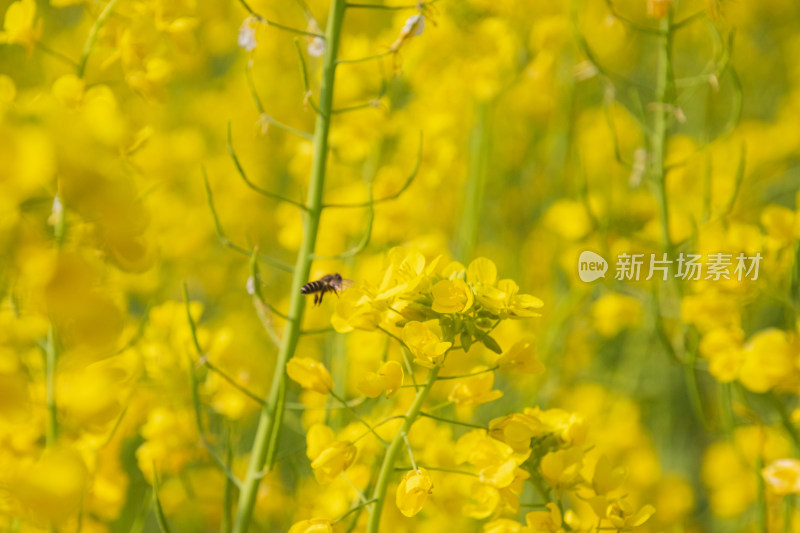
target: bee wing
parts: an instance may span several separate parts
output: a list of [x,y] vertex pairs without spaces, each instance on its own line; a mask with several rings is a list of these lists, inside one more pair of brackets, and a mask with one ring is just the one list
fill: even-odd
[[342,281],[339,285],[338,290],[341,291],[345,290],[351,287],[354,283],[355,282],[351,279],[342,279]]

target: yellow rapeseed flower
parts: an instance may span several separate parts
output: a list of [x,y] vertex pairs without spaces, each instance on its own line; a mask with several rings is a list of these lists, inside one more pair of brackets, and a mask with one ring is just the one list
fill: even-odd
[[496,519],[483,525],[483,533],[522,533],[523,529],[523,526],[517,522],[513,520],[501,518],[502,519]]
[[333,389],[333,381],[331,375],[322,363],[311,358],[299,357],[294,357],[286,364],[286,371],[290,378],[299,384],[305,389],[312,390],[321,394],[326,394]]
[[535,511],[531,512],[526,515],[526,526],[522,530],[523,533],[563,533],[562,522],[562,515],[557,505],[553,502],[546,504],[548,511]]
[[596,330],[605,337],[613,337],[626,328],[636,326],[642,322],[642,310],[641,305],[635,298],[617,293],[607,293],[594,302],[592,309],[593,323]]
[[494,372],[482,372],[488,369],[486,366],[480,366],[472,369],[470,373],[477,375],[461,379],[451,392],[448,399],[454,403],[457,407],[462,407],[475,406],[492,401],[499,398],[503,395],[502,391],[496,390],[492,390],[494,383]]
[[304,520],[296,523],[290,528],[288,533],[332,533],[333,531],[331,520],[327,519],[316,518],[314,519]]
[[453,344],[449,342],[442,341],[442,333],[438,321],[433,320],[424,322],[412,321],[407,323],[403,329],[402,336],[404,341],[414,356],[414,362],[422,366],[431,368],[440,363],[444,355]]
[[334,441],[322,450],[316,457],[311,464],[315,477],[320,484],[328,484],[338,477],[344,471],[351,466],[356,457],[357,451],[356,447],[349,441]]
[[85,463],[77,451],[66,448],[53,448],[45,451],[39,460],[21,471],[18,478],[14,481],[12,492],[26,515],[42,526],[55,526],[78,513],[87,486],[88,472]]
[[492,420],[489,425],[489,432],[491,437],[507,444],[517,453],[525,453],[530,447],[530,442],[533,437],[541,435],[546,429],[544,425],[535,417],[524,414],[516,413],[498,418]]
[[468,311],[473,305],[474,297],[472,290],[465,281],[459,278],[451,280],[443,280],[436,283],[432,288],[433,300],[433,311],[444,314],[453,313],[463,313]]
[[776,494],[782,495],[791,494],[800,494],[800,461],[793,458],[783,458],[774,461],[762,469],[761,474],[770,490]]
[[369,372],[360,379],[358,386],[359,390],[364,393],[367,397],[374,398],[378,397],[381,393],[385,392],[387,398],[397,391],[402,383],[404,374],[402,366],[396,361],[387,361],[381,365],[377,372]]
[[396,504],[401,513],[407,517],[412,517],[420,512],[429,494],[433,493],[433,483],[427,470],[423,468],[419,468],[416,470],[411,470],[405,474],[397,488],[396,497]]
[[777,385],[790,382],[797,379],[797,370],[794,363],[794,357],[797,352],[796,348],[784,331],[774,328],[769,328],[755,334],[746,344],[742,353],[742,363],[740,369],[739,381],[749,390],[760,393],[765,392]]
[[518,372],[528,374],[540,374],[544,372],[545,368],[536,355],[536,347],[533,338],[523,338],[512,345],[496,362],[500,371]]
[[6,10],[3,27],[4,31],[0,33],[0,43],[5,42],[11,44],[19,44],[25,46],[29,52],[33,49],[41,34],[42,26],[42,21],[36,19],[36,4],[35,0],[21,0],[11,3]]

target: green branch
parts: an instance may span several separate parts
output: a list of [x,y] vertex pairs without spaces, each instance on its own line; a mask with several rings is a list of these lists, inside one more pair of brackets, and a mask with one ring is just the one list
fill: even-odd
[[377,500],[370,516],[366,533],[378,533],[383,506],[385,502],[391,475],[394,471],[394,466],[398,453],[405,442],[404,438],[419,415],[423,404],[441,368],[437,366],[430,370],[427,380],[423,388],[418,391],[414,401],[408,411],[401,427],[386,452],[380,469],[373,494],[373,498]]
[[306,300],[300,290],[309,278],[323,205],[323,195],[329,146],[330,112],[332,110],[336,62],[345,8],[345,0],[333,0],[329,14],[326,32],[327,45],[323,59],[322,76],[320,91],[320,107],[325,111],[317,114],[314,136],[312,166],[305,213],[303,238],[294,268],[290,291],[289,316],[278,354],[268,400],[261,412],[246,474],[239,497],[237,512],[234,520],[233,533],[245,533],[249,528],[263,471],[270,470],[275,459],[285,407],[286,381],[285,365],[294,354],[300,335]]
[[250,189],[266,197],[291,204],[303,210],[308,210],[305,205],[297,201],[285,197],[279,194],[268,191],[254,184],[247,176],[239,160],[234,148],[232,138],[231,123],[228,121],[227,134],[227,146],[228,152],[236,168],[239,175]]
[[377,199],[371,199],[365,202],[357,203],[330,203],[324,204],[324,208],[340,208],[345,209],[369,207],[371,205],[382,203],[396,199],[408,189],[416,177],[420,168],[423,150],[423,135],[420,131],[418,148],[414,164],[410,173],[406,180],[399,190],[385,197]]
[[82,54],[77,66],[77,74],[78,78],[83,78],[88,60],[91,53],[97,40],[99,32],[110,16],[118,0],[110,0],[98,17],[91,29],[83,48]]
[[[243,247],[236,244],[229,239],[224,231],[218,216],[213,199],[213,194],[210,187],[205,167],[202,167],[202,172],[208,205],[212,216],[217,236],[222,245],[236,252],[251,257],[251,252]],[[292,266],[268,256],[259,255],[258,258],[273,267],[284,272],[290,273],[295,271]]]

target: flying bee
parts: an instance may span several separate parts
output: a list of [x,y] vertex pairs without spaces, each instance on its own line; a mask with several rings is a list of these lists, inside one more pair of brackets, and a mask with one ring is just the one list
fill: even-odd
[[301,294],[314,294],[314,305],[320,305],[325,293],[330,292],[336,294],[350,287],[354,282],[349,279],[345,279],[338,273],[325,275],[318,280],[307,283],[301,289]]

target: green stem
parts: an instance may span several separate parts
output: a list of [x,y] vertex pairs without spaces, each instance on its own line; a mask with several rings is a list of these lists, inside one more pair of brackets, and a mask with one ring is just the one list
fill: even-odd
[[47,410],[46,429],[46,444],[49,447],[55,444],[58,434],[57,411],[55,395],[56,379],[56,366],[58,355],[57,343],[54,326],[49,326],[45,356],[46,394],[46,406]]
[[441,368],[437,366],[430,370],[425,386],[417,394],[413,403],[407,412],[405,420],[389,446],[384,457],[373,494],[373,499],[376,499],[375,506],[369,520],[366,533],[378,533],[383,506],[385,502],[390,478],[394,470],[394,465],[398,454],[405,443],[404,437],[408,432],[420,413],[423,404]]
[[460,425],[458,426],[468,427],[476,429],[486,430],[487,428],[483,426],[476,424],[454,420],[449,419],[441,417],[424,412],[420,412],[419,415],[428,418],[447,423],[454,425]]
[[279,433],[285,409],[285,398],[286,384],[285,365],[294,354],[300,335],[302,318],[306,302],[301,290],[309,277],[321,214],[328,150],[328,140],[333,96],[337,54],[345,8],[345,0],[332,0],[326,32],[326,48],[324,58],[319,104],[324,112],[317,114],[314,137],[311,175],[306,205],[307,209],[304,224],[304,234],[296,262],[290,291],[289,318],[278,354],[271,388],[266,407],[262,409],[246,475],[242,485],[232,533],[245,533],[249,527],[264,467],[271,468],[277,448]]
[[[235,486],[232,480],[228,477],[226,479],[223,500],[223,517],[221,525],[221,533],[230,533],[232,525],[232,520],[231,511]],[[233,461],[233,451],[232,449],[230,436],[229,433],[226,437],[226,447],[225,464],[229,472],[231,470]]]
[[768,515],[765,488],[765,483],[761,471],[764,466],[763,459],[759,452],[756,464],[757,488],[757,502],[756,509],[757,513],[758,531],[761,533],[769,533],[768,520]]
[[672,40],[671,24],[672,20],[672,9],[661,21],[660,29],[663,33],[660,39],[661,43],[658,53],[658,61],[656,85],[656,103],[653,132],[651,143],[651,175],[656,187],[661,225],[662,238],[665,251],[669,254],[672,248],[669,232],[669,223],[668,200],[666,189],[666,180],[665,157],[668,124],[667,123],[667,115],[673,100],[674,93],[671,58]]
[[84,46],[77,68],[77,74],[78,78],[83,78],[88,60],[96,42],[99,32],[110,16],[118,0],[110,0],[98,17],[91,29]]
[[[461,475],[473,477],[481,477],[478,473],[460,470],[446,468],[436,467],[432,467],[424,465],[417,465],[429,471],[434,471]],[[393,470],[398,471],[406,471],[415,469],[413,465],[410,467],[397,467]]]
[[470,257],[477,242],[478,230],[480,226],[489,152],[490,131],[489,120],[491,106],[489,102],[482,101],[476,105],[476,121],[470,139],[470,150],[469,173],[467,179],[463,208],[462,221],[456,249],[456,258],[463,261]]

